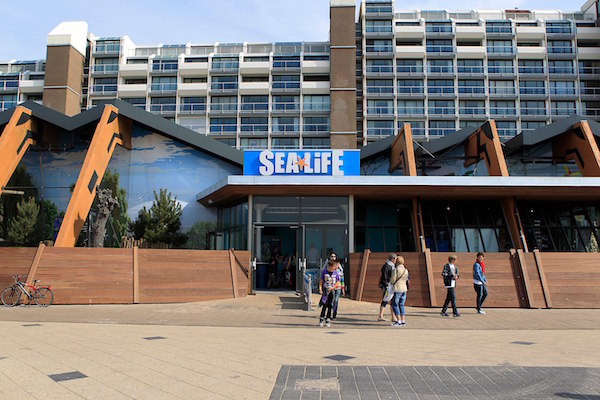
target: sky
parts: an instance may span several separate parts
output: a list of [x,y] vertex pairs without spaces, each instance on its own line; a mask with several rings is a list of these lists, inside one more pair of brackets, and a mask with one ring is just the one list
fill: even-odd
[[[136,45],[233,43],[246,42],[327,41],[329,29],[329,0],[103,0],[95,2],[87,2],[79,0],[29,0],[26,7],[16,7],[14,0],[0,0],[3,17],[0,26],[0,61],[45,59],[47,34],[62,21],[87,21],[89,31],[97,36],[106,37],[129,36]],[[467,10],[474,9],[559,9],[565,11],[578,11],[585,1],[549,0],[458,0],[450,2],[435,0],[396,0],[396,10],[429,9]]]

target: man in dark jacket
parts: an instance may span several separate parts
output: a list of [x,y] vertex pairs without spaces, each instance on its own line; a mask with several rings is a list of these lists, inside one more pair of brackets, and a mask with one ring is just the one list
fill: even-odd
[[442,275],[444,282],[444,284],[447,289],[447,296],[440,314],[443,316],[448,316],[447,311],[448,306],[451,302],[454,317],[460,317],[456,304],[455,289],[456,285],[456,281],[459,277],[458,268],[455,264],[457,259],[457,255],[451,254],[448,259],[448,263],[445,264],[443,268]]
[[[391,253],[385,263],[381,268],[381,274],[379,286],[383,290],[383,295],[378,318],[378,321],[388,321],[383,315],[385,308],[390,301],[393,296],[393,292],[390,288],[388,291],[388,287],[390,283],[392,272],[395,267],[395,263],[398,256],[394,253]],[[394,315],[393,312],[392,310],[392,315]]]

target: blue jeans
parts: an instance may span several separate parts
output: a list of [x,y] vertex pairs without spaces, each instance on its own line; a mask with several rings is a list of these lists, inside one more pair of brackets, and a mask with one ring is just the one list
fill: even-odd
[[405,310],[404,306],[406,298],[406,292],[394,292],[394,294],[392,306],[394,314],[398,316],[398,315],[403,316],[405,315]]

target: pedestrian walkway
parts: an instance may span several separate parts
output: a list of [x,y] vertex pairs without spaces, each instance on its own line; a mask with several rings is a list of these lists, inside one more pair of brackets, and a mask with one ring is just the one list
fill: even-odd
[[[342,299],[338,320],[329,328],[319,328],[317,310],[304,311],[302,299],[291,293],[260,293],[242,299],[183,304],[70,306],[0,308],[0,399],[218,399],[405,398],[424,399],[463,398],[461,390],[469,391],[467,398],[546,398],[599,399],[600,391],[597,385],[600,365],[600,310],[553,310],[489,309],[486,316],[476,315],[474,309],[461,308],[462,318],[440,317],[438,309],[408,308],[407,327],[395,328],[384,322],[375,322],[379,305]],[[496,374],[506,379],[497,383],[494,377],[478,385],[484,389],[481,393],[471,393],[477,386],[469,382],[477,371]],[[393,374],[420,375],[423,382],[402,390]],[[440,373],[449,373],[456,382],[448,383]],[[558,374],[563,384],[552,383],[550,377]],[[511,380],[524,372],[530,374],[515,383]],[[509,386],[516,397],[503,396]]]

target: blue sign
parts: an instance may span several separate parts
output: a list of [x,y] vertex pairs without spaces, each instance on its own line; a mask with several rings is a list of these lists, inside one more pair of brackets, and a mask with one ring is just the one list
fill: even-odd
[[304,176],[308,175],[317,176],[360,176],[360,150],[248,150],[244,150],[244,159],[243,174],[253,176]]

